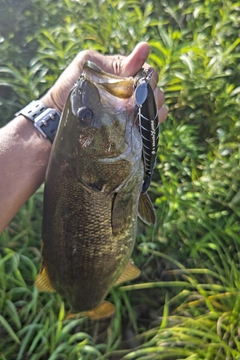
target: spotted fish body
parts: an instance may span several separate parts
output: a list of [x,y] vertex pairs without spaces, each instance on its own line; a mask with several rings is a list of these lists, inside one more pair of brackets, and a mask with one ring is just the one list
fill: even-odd
[[[70,93],[65,106],[56,138],[53,145],[45,182],[44,199],[42,267],[35,284],[40,290],[56,291],[68,300],[74,313],[79,312],[89,314],[95,309],[100,307],[111,287],[125,279],[134,278],[140,273],[131,263],[130,256],[132,252],[135,240],[139,203],[141,202],[142,217],[154,219],[154,215],[149,198],[140,199],[144,173],[142,157],[142,139],[135,121],[137,113],[137,108],[134,98],[134,78],[121,78],[104,73],[95,65],[88,62],[84,67],[83,74]],[[104,310],[98,317],[109,315],[111,310]]]

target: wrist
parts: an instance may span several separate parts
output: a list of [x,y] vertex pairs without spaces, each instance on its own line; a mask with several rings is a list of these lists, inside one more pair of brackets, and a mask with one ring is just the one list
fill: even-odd
[[0,129],[0,166],[1,170],[0,183],[0,190],[1,194],[0,209],[1,216],[0,223],[0,232],[4,229],[19,209],[33,193],[34,193],[44,180],[51,150],[51,145],[50,141],[46,140],[30,121],[23,116],[19,115]]
[[48,108],[51,108],[57,110],[61,115],[62,110],[56,103],[53,99],[53,98],[50,91],[48,91],[41,99],[40,97],[40,101]]
[[13,136],[22,142],[25,141],[27,146],[32,149],[34,146],[35,148],[35,152],[40,154],[43,149],[44,157],[48,157],[49,156],[51,149],[51,141],[43,136],[33,124],[31,121],[24,116],[20,114],[13,120],[9,124],[9,125],[13,124],[12,128],[14,132]]

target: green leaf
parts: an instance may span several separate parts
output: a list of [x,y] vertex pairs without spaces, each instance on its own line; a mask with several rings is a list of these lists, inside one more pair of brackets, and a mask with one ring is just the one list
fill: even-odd
[[19,339],[15,333],[12,328],[1,314],[0,317],[0,322],[5,329],[9,334],[14,341],[19,344],[20,344],[20,340]]

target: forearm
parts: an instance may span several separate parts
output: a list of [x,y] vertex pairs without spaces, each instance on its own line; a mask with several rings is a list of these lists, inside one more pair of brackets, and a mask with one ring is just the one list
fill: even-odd
[[20,115],[10,122],[0,130],[0,234],[19,209],[36,190],[44,180],[47,165],[51,148],[51,144],[49,140],[44,139],[40,132],[36,129],[31,121]]

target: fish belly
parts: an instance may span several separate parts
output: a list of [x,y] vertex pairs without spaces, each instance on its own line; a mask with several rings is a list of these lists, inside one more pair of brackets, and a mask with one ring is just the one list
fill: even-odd
[[72,170],[62,172],[60,167],[52,162],[52,167],[48,173],[46,181],[44,199],[43,242],[43,265],[46,269],[52,286],[60,295],[65,296],[70,303],[74,312],[82,312],[92,309],[101,303],[112,286],[119,277],[128,263],[134,244],[136,231],[138,198],[141,190],[142,175],[139,171],[124,189],[116,193],[107,194],[103,192],[93,190],[85,186],[77,180]]

